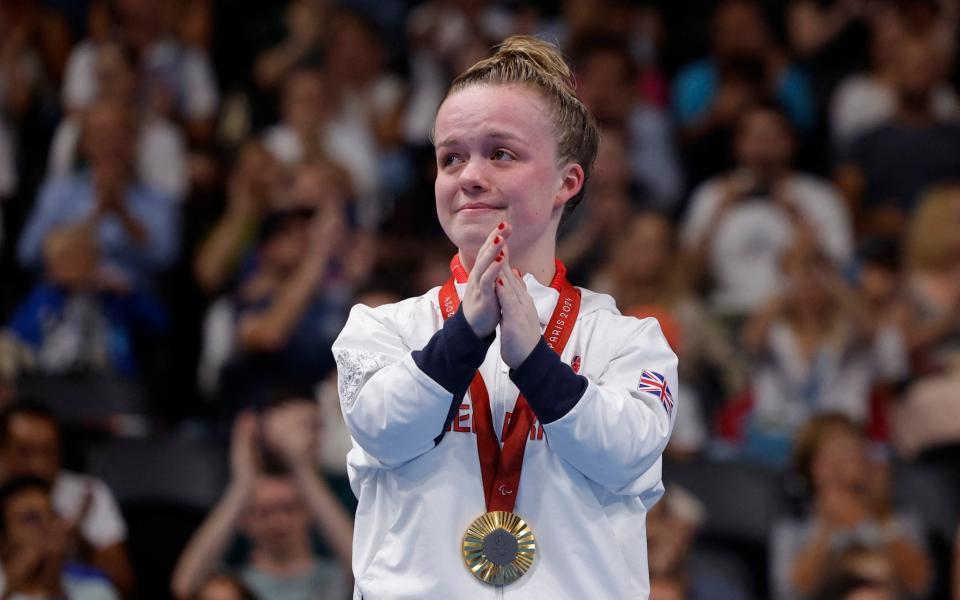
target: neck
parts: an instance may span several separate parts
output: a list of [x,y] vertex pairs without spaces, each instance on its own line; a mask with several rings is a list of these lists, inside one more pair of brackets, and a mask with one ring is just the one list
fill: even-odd
[[[555,254],[552,247],[549,252],[530,252],[514,254],[510,257],[511,266],[517,269],[524,275],[528,273],[532,274],[538,282],[545,286],[549,286],[552,281],[556,271],[555,262]],[[460,262],[469,273],[472,269],[475,261],[475,255],[469,254],[463,250],[459,250]]]
[[288,575],[298,573],[312,565],[313,557],[309,544],[309,540],[299,540],[296,544],[281,551],[270,552],[265,549],[254,549],[251,555],[252,563],[261,571],[276,575]]

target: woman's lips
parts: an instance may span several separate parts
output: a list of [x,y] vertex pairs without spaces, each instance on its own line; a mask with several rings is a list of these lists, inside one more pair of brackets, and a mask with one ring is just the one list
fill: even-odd
[[483,203],[470,203],[461,207],[457,212],[472,212],[485,211],[498,210],[500,207],[495,206]]

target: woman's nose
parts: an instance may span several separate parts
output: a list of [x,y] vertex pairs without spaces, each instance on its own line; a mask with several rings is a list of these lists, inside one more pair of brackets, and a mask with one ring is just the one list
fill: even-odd
[[467,192],[476,192],[486,190],[488,186],[486,174],[481,161],[469,160],[463,166],[459,174],[459,182],[462,189]]

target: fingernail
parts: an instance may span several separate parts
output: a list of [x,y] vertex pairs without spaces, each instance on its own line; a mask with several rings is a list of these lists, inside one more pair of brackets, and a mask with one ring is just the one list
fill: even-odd
[[504,284],[503,280],[500,278],[498,278],[497,283],[501,286],[505,285]]
[[499,244],[500,241],[500,237],[496,235],[493,241],[494,244]]
[[500,255],[498,255],[495,259],[496,262],[501,262],[503,257],[502,254]]
[[498,230],[502,230],[505,228],[505,224],[506,223],[502,222],[497,226]]

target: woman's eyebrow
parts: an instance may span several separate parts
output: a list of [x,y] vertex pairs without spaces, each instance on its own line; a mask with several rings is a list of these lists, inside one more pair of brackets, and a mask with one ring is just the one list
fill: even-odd
[[436,144],[436,148],[446,147],[460,145],[460,141],[455,138],[448,138]]
[[[503,140],[524,142],[524,139],[514,133],[503,131],[491,131],[485,133],[482,137]],[[447,138],[437,144],[436,148],[440,148],[461,145],[461,141],[456,138]]]

